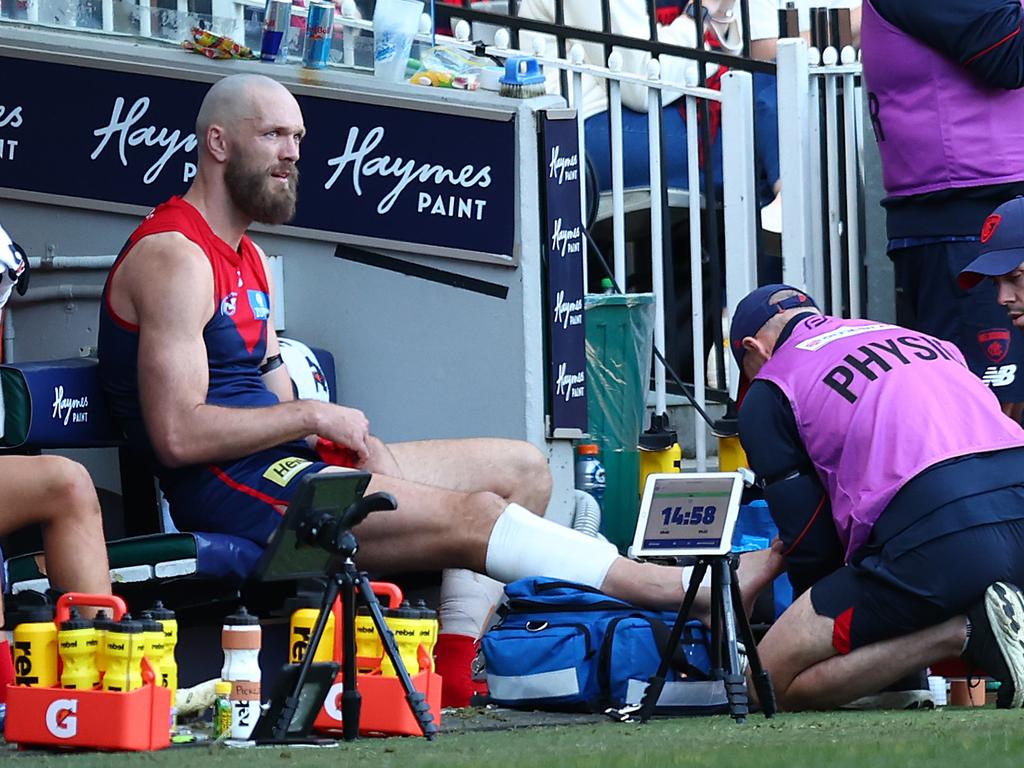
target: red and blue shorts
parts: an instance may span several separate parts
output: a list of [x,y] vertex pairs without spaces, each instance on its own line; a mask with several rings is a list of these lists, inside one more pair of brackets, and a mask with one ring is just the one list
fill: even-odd
[[173,488],[168,490],[172,519],[180,530],[224,533],[244,537],[263,546],[280,521],[302,478],[308,474],[318,472],[328,466],[304,441],[297,441],[265,450],[237,460],[193,467],[177,474]]

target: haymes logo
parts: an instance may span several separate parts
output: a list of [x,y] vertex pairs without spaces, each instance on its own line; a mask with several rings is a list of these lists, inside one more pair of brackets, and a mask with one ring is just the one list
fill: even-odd
[[443,166],[385,154],[371,155],[385,137],[385,129],[379,125],[368,132],[359,144],[360,129],[356,126],[350,129],[343,154],[329,159],[327,165],[335,168],[323,188],[330,191],[347,166],[351,166],[351,185],[357,195],[362,196],[361,180],[365,177],[390,177],[395,179],[394,187],[379,201],[377,213],[384,214],[391,210],[404,190],[412,183],[431,184],[436,187],[447,185],[468,189],[489,187],[491,183],[491,166],[487,165],[479,169],[469,163],[457,171]]
[[70,421],[77,423],[88,421],[88,410],[89,404],[88,395],[77,398],[65,397],[63,384],[54,387],[55,396],[53,406],[52,417],[63,422],[66,427]]

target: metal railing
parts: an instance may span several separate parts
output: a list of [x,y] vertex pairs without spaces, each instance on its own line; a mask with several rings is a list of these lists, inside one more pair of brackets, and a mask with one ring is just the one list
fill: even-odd
[[839,51],[831,46],[820,52],[799,38],[780,41],[778,48],[779,114],[781,149],[783,278],[786,282],[806,289],[822,303],[824,312],[858,318],[863,313],[862,274],[864,269],[863,228],[863,96],[861,82],[861,66],[852,46]]

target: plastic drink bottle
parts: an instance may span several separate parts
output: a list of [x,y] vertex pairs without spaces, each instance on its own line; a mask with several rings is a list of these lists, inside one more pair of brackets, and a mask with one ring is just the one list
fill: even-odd
[[93,624],[97,646],[96,644],[95,664],[101,679],[107,667],[105,648],[106,638],[106,633],[109,627],[113,622],[108,613],[103,610],[99,610],[96,614]]
[[[319,615],[320,601],[314,598],[307,600],[300,598],[294,603],[299,606],[291,613],[289,645],[289,663],[300,664],[307,651],[310,640]],[[333,660],[335,625],[335,618],[332,611],[328,616],[326,626],[314,653],[313,662],[328,662]]]
[[220,680],[215,685],[214,721],[213,721],[215,738],[226,737],[230,735],[232,722],[232,704],[230,698],[232,687],[231,682]]
[[598,502],[599,506],[603,505],[603,500],[606,479],[605,470],[598,457],[600,452],[598,445],[591,443],[586,443],[577,446],[577,460],[575,470],[576,488],[587,492]]
[[106,632],[105,653],[108,666],[103,677],[103,689],[109,691],[130,691],[141,687],[143,683],[141,675],[141,660],[144,649],[143,626],[141,622],[133,620],[130,614],[124,614],[121,620],[110,625]]
[[150,611],[144,611],[141,615],[141,622],[143,626],[145,649],[145,656],[153,672],[155,685],[162,686],[163,677],[162,672],[163,657],[166,651],[165,637],[162,624],[154,619]]
[[161,601],[156,601],[153,606],[148,612],[154,620],[162,625],[164,637],[164,650],[161,658],[160,679],[160,685],[170,689],[172,703],[177,688],[178,672],[175,656],[175,649],[177,642],[177,622],[174,612],[164,607]]
[[383,651],[382,644],[368,607],[362,606],[357,609],[355,624],[357,665],[359,673],[364,674],[370,673],[379,668]]
[[260,688],[261,672],[258,659],[261,643],[261,630],[258,617],[248,613],[243,606],[235,613],[225,618],[222,628],[222,646],[225,657],[220,679],[231,683],[230,699],[232,707],[231,739],[249,739],[260,713]]
[[423,599],[419,599],[414,607],[420,612],[419,644],[424,648],[430,661],[430,670],[433,671],[433,653],[437,638],[439,626],[438,623],[437,612],[429,608]]
[[[420,612],[411,607],[406,599],[398,609],[390,609],[385,615],[386,622],[395,639],[399,654],[407,672],[411,675],[418,673],[419,669],[418,657]],[[381,659],[381,668],[383,676],[397,676],[397,672],[386,653]]]
[[36,687],[51,687],[57,685],[57,628],[55,624],[52,609],[40,606],[21,612],[13,633],[13,652],[15,676],[15,684]]
[[178,679],[178,670],[175,658],[175,650],[177,642],[177,623],[175,613],[167,608],[158,600],[148,612],[154,620],[160,623],[163,629],[164,641],[164,647],[160,662],[160,671],[157,679],[159,685],[169,689],[171,701],[170,727],[172,731],[176,728],[177,712],[175,705],[175,701]]
[[58,650],[63,666],[59,682],[63,688],[83,690],[91,690],[100,682],[100,675],[96,665],[96,650],[98,643],[92,621],[80,617],[76,608],[71,608],[69,619],[61,623],[57,636]]

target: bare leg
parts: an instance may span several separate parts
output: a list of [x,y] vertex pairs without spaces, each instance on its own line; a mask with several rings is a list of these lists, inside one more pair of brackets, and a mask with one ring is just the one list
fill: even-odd
[[844,655],[838,655],[832,645],[833,621],[814,612],[809,593],[804,593],[776,622],[758,647],[761,662],[770,674],[781,707],[790,710],[831,708],[877,691],[903,676],[942,659],[959,655],[966,637],[965,618],[960,616],[912,634],[862,647]]
[[489,491],[510,502],[515,502],[537,514],[543,514],[550,499],[552,481],[546,457],[540,450],[526,442],[494,438],[475,438],[459,440],[427,440],[386,445],[374,440],[367,471],[376,472],[426,485],[464,492]]
[[[367,492],[385,491],[393,494],[400,505],[397,510],[372,514],[355,529],[361,544],[357,560],[362,568],[382,572],[453,568],[466,568],[484,574],[491,530],[508,503],[503,497],[491,492],[462,493],[374,473]],[[620,557],[615,560],[602,585],[603,590],[614,596],[644,605],[661,608],[677,608],[683,597],[681,569],[631,561]],[[751,600],[779,571],[781,561],[772,549],[743,556],[740,577],[746,600]],[[553,563],[549,574],[528,574],[558,576],[558,563]],[[332,468],[324,471],[345,471]]]
[[[620,557],[611,567],[601,590],[625,600],[664,609],[677,609],[683,600],[682,569],[637,562]],[[783,559],[776,548],[741,554],[737,576],[743,596],[743,608],[748,616],[758,595],[783,569]],[[694,606],[694,617],[706,619],[710,604],[710,589],[700,588]]]
[[0,531],[6,533],[33,523],[42,524],[46,571],[52,585],[61,590],[110,595],[110,580],[99,503],[87,470],[79,464],[58,456],[19,457],[0,457],[0,495],[3,499],[3,514]]

